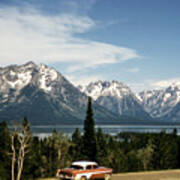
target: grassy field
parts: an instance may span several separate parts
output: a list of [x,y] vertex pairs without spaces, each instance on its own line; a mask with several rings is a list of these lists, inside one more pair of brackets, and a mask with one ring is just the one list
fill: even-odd
[[159,171],[147,172],[131,173],[114,174],[112,177],[112,180],[180,180],[180,170],[169,170],[167,171]]
[[56,178],[37,178],[39,179],[35,179],[38,180],[59,180]]
[[[130,173],[113,174],[111,180],[180,180],[180,170],[170,170],[166,171],[160,171],[146,172]],[[44,178],[40,179],[42,178],[36,180],[58,180],[55,178]]]

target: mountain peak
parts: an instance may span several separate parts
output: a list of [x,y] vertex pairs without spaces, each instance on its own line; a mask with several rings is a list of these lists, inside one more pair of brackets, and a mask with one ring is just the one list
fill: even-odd
[[99,80],[99,81],[89,83],[87,86],[79,86],[80,90],[89,96],[90,96],[95,100],[96,100],[101,96],[113,96],[118,98],[122,98],[122,97],[131,93],[131,89],[130,91],[129,87],[122,83],[117,81],[103,81]]
[[176,90],[174,89],[179,90],[180,90],[180,81],[178,81],[173,83],[167,88],[169,88],[173,90]]
[[58,76],[60,81],[60,76],[58,72],[53,68],[49,67],[44,64],[36,65],[34,62],[30,61],[20,66],[14,65],[12,65],[1,69],[0,78],[0,83],[1,85],[0,90],[7,91],[7,92],[11,89],[15,89],[20,91],[22,89],[26,86],[30,84],[37,85],[38,87],[46,92],[52,91],[51,90],[54,83],[57,80]]
[[27,68],[27,66],[32,67],[36,67],[37,65],[32,61],[30,61],[26,63],[22,66],[26,66]]
[[45,69],[50,68],[48,66],[42,63],[40,63],[39,68]]
[[166,89],[160,90],[154,90],[144,91],[138,94],[141,99],[141,102],[143,106],[150,115],[155,118],[164,116],[171,112],[174,107],[180,102],[180,82],[177,82],[173,83],[168,87]]
[[[29,62],[20,66],[16,65],[9,66],[1,69],[0,74],[0,107],[1,105],[0,113],[1,119],[8,121],[14,120],[18,121],[25,116],[27,116],[29,121],[33,124],[78,124],[82,124],[85,116],[87,100],[88,100],[87,96],[76,88],[59,73],[53,68],[47,66],[41,63],[39,66],[32,62]],[[98,104],[94,103],[94,116],[97,122],[117,121],[118,119],[114,114]]]
[[81,85],[80,90],[89,96],[90,96],[100,105],[106,108],[116,114],[121,115],[126,115],[134,117],[140,117],[140,118],[144,117],[148,119],[150,119],[148,115],[144,110],[139,103],[139,102],[135,95],[133,94],[128,86],[118,81],[95,81],[97,82],[92,82],[88,85],[83,87]]

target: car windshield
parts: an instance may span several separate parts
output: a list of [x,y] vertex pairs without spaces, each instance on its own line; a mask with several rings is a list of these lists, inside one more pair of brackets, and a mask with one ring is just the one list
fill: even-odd
[[70,168],[80,170],[84,168],[81,166],[75,165],[71,165]]

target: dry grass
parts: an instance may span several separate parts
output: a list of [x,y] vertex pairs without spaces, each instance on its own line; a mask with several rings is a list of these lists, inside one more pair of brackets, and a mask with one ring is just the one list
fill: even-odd
[[[158,171],[146,172],[130,173],[113,174],[111,180],[180,180],[180,170],[170,170],[166,171]],[[39,180],[59,180],[55,178],[38,178],[40,179],[36,179]]]
[[159,171],[147,172],[133,173],[129,173],[115,174],[113,175],[111,180],[180,180],[180,170],[170,170],[166,171]]
[[59,180],[56,178],[37,178],[39,179],[35,179],[38,180]]

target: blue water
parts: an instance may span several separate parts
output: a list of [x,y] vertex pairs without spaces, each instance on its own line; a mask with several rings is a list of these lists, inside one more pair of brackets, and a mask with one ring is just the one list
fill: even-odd
[[[158,133],[162,131],[164,131],[168,133],[171,133],[175,127],[177,130],[178,135],[180,135],[180,126],[172,126],[168,125],[164,126],[154,125],[133,125],[99,125],[94,127],[96,128],[96,129],[100,127],[103,131],[103,132],[108,134],[115,135],[121,132],[141,132],[139,133],[147,132]],[[31,129],[34,135],[41,137],[43,137],[51,135],[51,134],[54,129],[58,132],[62,132],[68,135],[69,136],[73,133],[76,128],[77,128],[81,131],[79,132],[83,132],[83,126],[81,125],[59,125],[57,126],[31,126]]]

